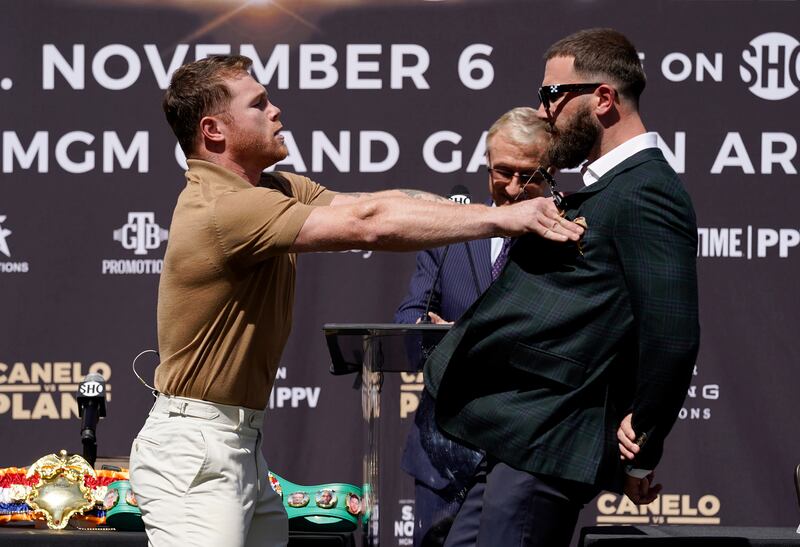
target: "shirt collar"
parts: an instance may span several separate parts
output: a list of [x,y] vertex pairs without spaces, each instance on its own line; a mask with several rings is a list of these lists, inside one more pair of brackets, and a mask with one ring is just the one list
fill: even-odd
[[584,168],[582,174],[584,185],[588,186],[599,180],[602,176],[621,163],[635,154],[645,149],[657,147],[658,135],[656,132],[648,132],[632,138],[619,145]]
[[220,186],[225,188],[248,189],[253,187],[251,183],[232,171],[218,164],[198,159],[187,159],[188,169],[186,173],[187,180],[203,180],[215,186]]

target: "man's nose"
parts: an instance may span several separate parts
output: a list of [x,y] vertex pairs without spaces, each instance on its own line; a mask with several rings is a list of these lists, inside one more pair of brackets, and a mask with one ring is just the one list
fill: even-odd
[[516,199],[518,197],[522,190],[523,185],[519,174],[515,172],[512,177],[507,186],[506,191],[509,196]]
[[536,112],[536,116],[540,119],[552,123],[552,116],[549,108],[545,108],[544,103],[540,102],[540,103]]

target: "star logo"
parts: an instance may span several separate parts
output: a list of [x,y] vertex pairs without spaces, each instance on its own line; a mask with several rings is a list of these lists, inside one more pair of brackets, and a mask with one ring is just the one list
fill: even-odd
[[558,85],[551,85],[550,88],[550,93],[552,93],[554,94],[558,92]]
[[[0,225],[0,252],[9,258],[11,257],[10,252],[6,239],[7,236],[11,235],[12,231],[4,228]],[[0,224],[6,220],[6,215],[0,215]]]

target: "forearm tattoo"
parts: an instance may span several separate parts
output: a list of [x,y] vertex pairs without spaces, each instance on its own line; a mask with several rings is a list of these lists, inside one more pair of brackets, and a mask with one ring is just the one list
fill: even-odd
[[446,198],[432,193],[411,189],[398,189],[372,193],[364,192],[350,192],[343,194],[354,199],[370,199],[387,195],[390,195],[395,192],[403,194],[408,197],[414,199],[419,199],[431,201],[446,202],[450,201]]
[[432,193],[411,189],[398,189],[398,191],[404,194],[413,199],[421,199],[431,201],[447,202],[450,201],[446,198]]

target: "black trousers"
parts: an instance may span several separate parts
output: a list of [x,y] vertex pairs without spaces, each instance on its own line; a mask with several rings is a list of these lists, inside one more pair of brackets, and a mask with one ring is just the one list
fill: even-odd
[[595,486],[542,475],[533,474],[515,469],[501,462],[489,459],[482,462],[476,473],[474,483],[453,523],[445,543],[445,547],[569,547],[580,509],[600,492]]

